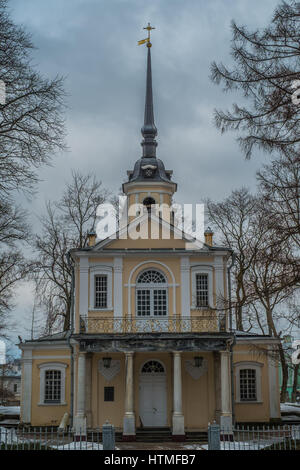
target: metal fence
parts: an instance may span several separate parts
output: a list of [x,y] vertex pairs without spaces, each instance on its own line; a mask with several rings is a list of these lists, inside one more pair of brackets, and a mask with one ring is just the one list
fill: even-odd
[[245,426],[241,425],[235,427],[231,430],[220,427],[219,425],[213,424],[208,428],[208,449],[211,450],[300,450],[300,425],[257,426]]
[[115,449],[115,439],[114,426],[106,424],[101,428],[89,431],[86,435],[80,431],[75,435],[70,428],[64,431],[60,431],[56,428],[28,428],[24,427],[20,428],[8,428],[0,427],[0,450],[111,450]]

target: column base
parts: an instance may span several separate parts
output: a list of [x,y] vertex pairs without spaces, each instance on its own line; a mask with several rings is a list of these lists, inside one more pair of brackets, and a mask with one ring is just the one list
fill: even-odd
[[135,419],[135,414],[133,413],[126,413],[123,420],[123,440],[135,440],[136,438]]
[[73,428],[75,436],[75,440],[80,440],[81,437],[82,441],[84,436],[85,438],[87,434],[86,417],[81,415],[76,415],[74,419],[74,423]]
[[182,442],[186,440],[186,438],[185,434],[183,435],[174,435],[173,433],[172,437],[172,441],[177,442]]
[[233,432],[232,419],[232,415],[230,414],[225,414],[220,416],[220,439],[223,441],[232,441],[233,439]]
[[183,440],[185,439],[184,419],[184,416],[182,415],[173,414],[172,421],[172,438],[173,440],[173,436],[177,441],[180,437],[182,441]]

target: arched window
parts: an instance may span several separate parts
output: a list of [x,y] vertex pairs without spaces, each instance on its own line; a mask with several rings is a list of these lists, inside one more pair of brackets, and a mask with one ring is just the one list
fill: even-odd
[[165,373],[165,370],[163,366],[160,362],[153,360],[149,360],[151,361],[146,362],[143,367],[141,373],[144,374],[163,373]]
[[165,276],[161,272],[152,269],[142,272],[137,279],[136,288],[136,314],[138,317],[161,316],[167,316],[167,285]]
[[151,211],[151,206],[155,205],[156,204],[155,200],[151,197],[148,197],[143,200],[143,204],[147,209],[148,213],[152,212]]

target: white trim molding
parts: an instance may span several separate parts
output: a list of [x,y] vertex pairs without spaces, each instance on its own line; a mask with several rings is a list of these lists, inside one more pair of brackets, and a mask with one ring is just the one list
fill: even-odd
[[[192,309],[203,310],[207,310],[207,308],[212,307],[213,307],[213,267],[209,265],[205,265],[197,264],[199,265],[194,265],[191,267],[192,285],[192,297],[191,301]],[[196,302],[197,298],[196,287],[196,275],[199,274],[207,274],[208,276],[208,307],[197,307]]]
[[[234,364],[234,371],[236,388],[236,392],[235,403],[244,404],[253,404],[262,403],[262,373],[263,363],[258,362],[254,361],[241,361]],[[240,393],[240,371],[244,369],[252,369],[256,371],[256,400],[247,401],[245,400],[241,400]]]
[[[105,265],[98,264],[90,267],[90,293],[89,306],[89,310],[99,311],[104,310],[112,310],[112,267]],[[95,308],[95,275],[107,275],[107,308]]]
[[[38,365],[40,372],[40,399],[38,405],[41,406],[59,406],[66,405],[65,396],[66,369],[68,365],[64,363],[54,362],[49,363],[43,363]],[[61,371],[61,398],[59,403],[45,403],[45,372],[51,370]]]

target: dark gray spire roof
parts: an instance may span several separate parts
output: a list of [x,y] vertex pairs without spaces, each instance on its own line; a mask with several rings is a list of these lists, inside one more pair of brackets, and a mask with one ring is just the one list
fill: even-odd
[[148,51],[147,56],[147,67],[146,90],[145,105],[144,120],[144,124],[141,130],[144,139],[141,144],[143,148],[143,158],[151,158],[156,157],[156,151],[157,143],[155,139],[157,133],[157,129],[154,123],[153,97],[152,86],[151,54],[151,43],[148,43],[147,46]]
[[156,158],[156,151],[157,143],[155,139],[157,135],[157,129],[154,122],[153,93],[152,88],[151,51],[151,43],[147,42],[147,66],[146,89],[145,103],[144,124],[141,130],[143,138],[141,145],[143,149],[143,157],[136,161],[133,171],[128,171],[129,182],[141,181],[156,182],[160,181],[165,182],[172,183],[171,179],[172,171],[166,170],[164,164],[161,160]]

